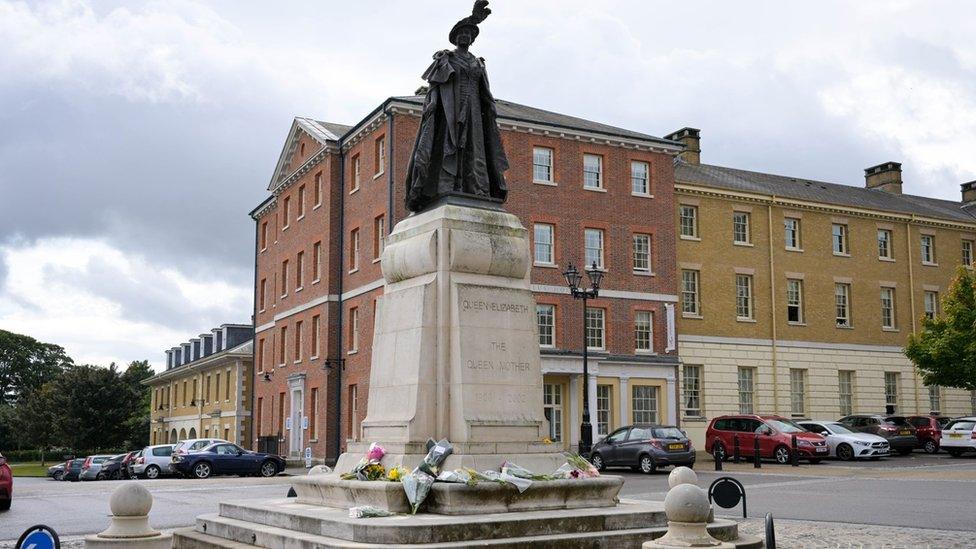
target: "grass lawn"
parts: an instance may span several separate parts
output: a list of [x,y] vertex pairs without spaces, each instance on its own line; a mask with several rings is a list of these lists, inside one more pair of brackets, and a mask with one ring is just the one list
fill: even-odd
[[13,477],[46,477],[48,467],[55,463],[52,461],[43,466],[39,462],[17,463],[9,463]]

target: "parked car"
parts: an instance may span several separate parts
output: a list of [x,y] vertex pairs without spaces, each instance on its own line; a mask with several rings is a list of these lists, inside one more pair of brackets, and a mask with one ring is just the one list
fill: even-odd
[[119,454],[108,459],[103,462],[97,476],[97,480],[119,480],[124,478],[123,469],[123,461],[127,456],[129,454]]
[[222,443],[230,443],[229,441],[221,439],[211,438],[197,438],[176,442],[171,459],[175,463],[177,455],[183,455],[192,452],[200,451],[213,444]]
[[104,480],[105,478],[99,476],[102,468],[102,464],[113,457],[112,455],[95,455],[91,456],[88,456],[84,461],[78,478],[83,481],[96,480]]
[[905,419],[915,428],[919,446],[927,453],[933,454],[939,451],[943,428],[953,419],[945,416],[927,415],[920,415],[916,416],[909,416]]
[[156,479],[161,476],[174,474],[170,463],[174,445],[172,444],[159,445],[147,446],[142,450],[137,458],[130,462],[129,468],[131,476],[142,478]]
[[650,424],[641,424],[621,427],[594,445],[590,454],[590,460],[599,471],[612,466],[625,466],[651,474],[658,466],[679,465],[694,467],[696,454],[692,444],[683,432],[673,426]]
[[48,468],[47,473],[47,477],[51,478],[56,481],[61,481],[64,473],[65,467],[65,463],[60,463],[52,466]]
[[135,450],[128,453],[123,459],[121,465],[121,475],[123,479],[127,479],[134,478],[131,473],[131,466],[135,459],[141,454],[141,450]]
[[952,457],[958,457],[967,452],[972,451],[976,452],[976,417],[963,417],[955,420],[943,429],[943,435],[941,445]]
[[5,511],[10,509],[12,501],[13,485],[12,472],[3,455],[0,453],[0,511]]
[[216,443],[196,452],[176,455],[176,460],[173,464],[175,471],[187,477],[202,479],[215,475],[260,475],[266,477],[273,477],[285,469],[285,462],[281,457],[269,454],[250,451],[244,449],[232,443]]
[[918,445],[918,439],[915,432],[915,428],[909,423],[904,416],[864,414],[856,414],[843,417],[837,421],[851,430],[878,435],[888,440],[891,450],[901,455],[909,455]]
[[85,458],[74,458],[76,459],[71,459],[65,462],[64,466],[65,468],[62,476],[62,480],[67,481],[78,481]]
[[811,420],[797,422],[800,426],[809,431],[820,434],[826,439],[829,449],[829,455],[847,461],[857,459],[878,459],[890,455],[890,446],[887,440],[882,437],[871,434],[851,431],[842,424],[832,421],[821,421]]
[[713,418],[706,431],[706,449],[716,460],[725,461],[734,451],[734,440],[738,437],[741,456],[753,457],[755,440],[759,438],[760,458],[771,458],[782,464],[790,463],[792,456],[792,437],[796,434],[798,458],[806,460],[813,464],[818,463],[829,455],[829,448],[825,439],[822,435],[807,431],[788,418],[772,415],[730,415]]

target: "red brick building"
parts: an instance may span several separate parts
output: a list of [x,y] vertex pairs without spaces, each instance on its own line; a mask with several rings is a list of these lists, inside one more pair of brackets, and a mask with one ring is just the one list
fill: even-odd
[[[534,266],[531,277],[538,304],[545,405],[554,443],[574,448],[579,436],[584,308],[569,296],[562,273],[570,262],[578,266],[595,261],[605,269],[600,298],[590,302],[585,321],[590,352],[590,407],[595,434],[604,434],[618,426],[637,421],[676,423],[676,369],[678,361],[674,332],[674,305],[676,301],[673,159],[682,146],[672,141],[499,100],[498,121],[511,167],[505,176],[510,190],[506,210],[518,215],[533,237]],[[386,237],[396,222],[406,217],[404,180],[419,123],[423,96],[391,97],[353,127],[295,118],[269,186],[270,197],[251,213],[256,222],[254,441],[281,440],[283,452],[294,456],[308,447],[316,458],[334,458],[349,439],[357,439],[366,413],[375,300],[384,290],[379,260]]]

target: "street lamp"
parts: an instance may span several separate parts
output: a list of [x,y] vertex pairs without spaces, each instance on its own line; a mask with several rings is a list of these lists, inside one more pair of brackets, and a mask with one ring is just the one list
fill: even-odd
[[589,399],[588,354],[586,336],[586,322],[587,300],[597,298],[599,294],[599,287],[604,272],[593,262],[591,266],[585,270],[590,282],[590,288],[580,287],[583,276],[571,262],[563,274],[573,297],[583,301],[583,336],[582,340],[583,356],[583,411],[578,450],[580,455],[588,456],[592,445],[592,426],[590,420]]

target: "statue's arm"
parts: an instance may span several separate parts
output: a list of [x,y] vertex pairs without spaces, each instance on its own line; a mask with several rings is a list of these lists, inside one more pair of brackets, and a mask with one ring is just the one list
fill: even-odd
[[434,54],[432,63],[424,73],[422,78],[431,84],[441,84],[447,82],[454,72],[454,70],[449,61],[449,50],[442,50]]

